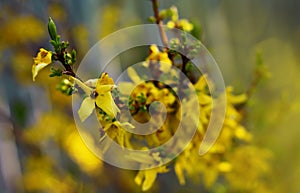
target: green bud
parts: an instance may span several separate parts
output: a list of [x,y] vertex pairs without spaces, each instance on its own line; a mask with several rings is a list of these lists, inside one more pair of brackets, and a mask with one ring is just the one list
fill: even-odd
[[72,59],[72,63],[75,63],[76,61],[76,50],[73,49],[71,53]]
[[171,9],[163,9],[165,10],[161,10],[159,14],[160,18],[163,19],[169,18],[173,16],[173,13]]
[[49,17],[48,28],[48,32],[52,40],[56,41],[57,37],[57,33],[56,26],[54,22],[51,17]]
[[73,61],[72,63],[72,55],[70,53],[66,52],[64,54],[65,63],[68,65],[72,65]]
[[57,90],[61,91],[64,94],[69,96],[76,92],[77,90],[69,80],[65,79],[57,86]]
[[154,23],[156,22],[156,18],[152,16],[151,15],[148,19],[149,22]]

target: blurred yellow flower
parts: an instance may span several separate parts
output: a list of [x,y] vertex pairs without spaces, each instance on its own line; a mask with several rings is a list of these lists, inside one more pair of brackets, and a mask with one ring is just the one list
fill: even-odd
[[[123,148],[131,145],[127,143],[126,142],[126,133],[128,136],[128,132],[124,131],[126,130],[124,129],[129,130],[135,127],[128,122],[122,123],[118,121],[114,121],[114,122],[109,123],[105,125],[103,129],[106,133],[112,140],[116,140],[122,148]],[[101,142],[103,139],[106,135],[100,139]],[[103,148],[106,149],[108,148]]]
[[38,74],[38,72],[47,66],[52,62],[52,54],[51,52],[46,50],[43,48],[41,48],[39,52],[35,58],[34,59],[34,63],[32,67],[32,71],[33,81],[35,81],[35,79]]
[[[66,150],[70,156],[80,167],[80,168],[88,174],[92,174],[94,175],[101,172],[100,171],[100,170],[102,166],[102,161],[97,157],[91,151],[85,144],[86,141],[89,145],[94,143],[92,143],[92,138],[89,134],[82,131],[81,131],[80,135],[76,130],[70,134],[64,142],[64,146]],[[85,140],[85,142],[82,139],[82,136]]]
[[20,49],[20,45],[25,45],[25,44],[34,42],[36,43],[42,40],[46,34],[45,31],[43,22],[38,18],[33,15],[27,14],[17,14],[17,12],[11,12],[9,11],[5,13],[4,14],[2,10],[1,21],[1,33],[0,42],[1,46],[5,47],[16,46]]
[[189,32],[194,28],[193,24],[192,24],[186,19],[179,19],[178,11],[176,7],[174,6],[173,6],[169,9],[173,12],[172,13],[171,21],[167,22],[167,27],[171,29],[176,28],[180,29],[184,31]]
[[177,21],[170,21],[167,23],[167,27],[171,29],[176,28],[182,29],[184,31],[188,32],[192,31],[194,27],[193,24],[192,24],[186,19],[181,19]]
[[34,157],[32,156],[27,159],[24,165],[24,173],[22,177],[23,182],[24,186],[24,190],[27,192],[47,192],[56,193],[75,192],[76,182],[71,175],[57,172],[57,166],[53,160],[46,156],[42,157]]
[[169,171],[166,167],[167,166],[162,166],[160,167],[159,167],[147,170],[140,170],[137,174],[134,180],[139,186],[142,186],[142,191],[146,191],[150,189],[155,181],[158,173],[165,173]]

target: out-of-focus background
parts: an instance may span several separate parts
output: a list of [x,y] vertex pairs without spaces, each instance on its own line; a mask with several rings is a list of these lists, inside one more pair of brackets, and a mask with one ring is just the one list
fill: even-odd
[[[32,82],[31,69],[33,58],[41,47],[51,49],[47,32],[47,23],[49,15],[55,20],[62,38],[71,42],[71,46],[77,49],[79,62],[92,45],[105,36],[119,29],[133,25],[147,23],[147,18],[152,15],[151,2],[147,0],[90,0],[82,1],[52,0],[46,1],[24,0],[0,0],[0,7],[0,193],[27,192],[140,192],[140,188],[133,183],[134,173],[107,165],[98,160],[83,144],[73,122],[70,99],[56,90],[57,81],[48,77],[48,72],[41,72],[35,83]],[[245,91],[251,83],[255,66],[255,54],[258,50],[263,54],[264,62],[268,67],[272,77],[263,80],[256,89],[249,103],[244,123],[253,135],[255,144],[260,147],[269,149],[272,153],[271,165],[272,173],[270,182],[275,192],[300,192],[299,180],[300,176],[300,128],[300,99],[300,68],[300,0],[245,0],[241,1],[225,0],[165,0],[160,3],[161,9],[176,5],[181,17],[190,19],[202,26],[202,41],[216,59],[223,74],[226,85],[232,85],[238,93]],[[150,191],[157,192],[163,191],[178,192],[198,192],[197,185],[189,183],[183,187],[179,186],[173,173],[160,176],[157,185]]]

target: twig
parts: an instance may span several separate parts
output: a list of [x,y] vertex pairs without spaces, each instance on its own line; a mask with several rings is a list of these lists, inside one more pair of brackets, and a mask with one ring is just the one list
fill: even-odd
[[62,64],[65,69],[62,73],[65,75],[68,75],[78,79],[83,82],[81,78],[75,73],[71,65],[66,64],[65,62],[64,55],[64,51],[59,52],[61,53],[56,53],[56,56],[55,56],[58,61]]
[[156,19],[156,24],[158,25],[161,38],[162,41],[165,48],[164,48],[165,50],[168,46],[168,39],[166,34],[163,28],[163,22],[160,16],[159,15],[158,0],[150,0],[152,1],[152,5],[155,19]]
[[255,89],[261,80],[262,79],[262,75],[257,72],[256,71],[255,76],[253,80],[248,88],[246,92],[247,97],[250,98],[253,94],[255,90]]

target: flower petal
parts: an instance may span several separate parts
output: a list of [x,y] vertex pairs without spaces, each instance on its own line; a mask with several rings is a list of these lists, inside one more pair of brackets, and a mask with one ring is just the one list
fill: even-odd
[[41,48],[39,52],[35,58],[34,59],[34,63],[32,67],[32,71],[33,81],[35,81],[35,79],[38,74],[38,72],[44,68],[52,62],[52,54],[51,52],[46,50],[42,48]]
[[89,95],[92,93],[93,89],[88,86],[84,83],[78,79],[71,76],[69,77],[73,80],[74,80],[75,83],[79,85],[86,94]]
[[152,169],[144,171],[145,173],[145,179],[142,186],[142,191],[146,191],[150,189],[155,181],[155,180],[157,176],[157,170],[155,169]]
[[133,67],[129,67],[127,70],[128,75],[132,81],[136,84],[139,84],[141,81],[142,83],[142,81]]
[[46,67],[48,64],[44,63],[42,63],[35,65],[35,63],[32,67],[32,74],[33,80],[34,82],[37,75],[38,75],[39,71]]
[[100,108],[111,117],[116,117],[117,113],[120,112],[119,108],[117,106],[114,101],[110,92],[106,92],[108,93],[100,94],[96,97],[96,105]]
[[81,121],[84,122],[92,113],[95,108],[95,100],[89,97],[86,97],[83,101],[81,105],[79,111],[78,109],[78,114]]

